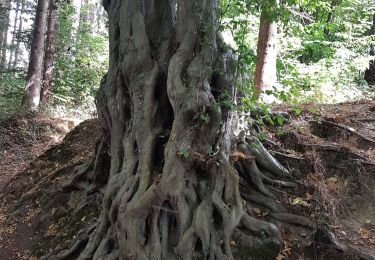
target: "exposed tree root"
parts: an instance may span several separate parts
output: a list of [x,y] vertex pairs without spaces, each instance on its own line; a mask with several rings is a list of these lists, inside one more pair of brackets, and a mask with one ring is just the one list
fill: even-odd
[[[375,147],[375,140],[374,140],[363,135],[354,129],[345,125],[326,120],[322,119],[318,120],[320,121],[313,121],[313,120],[309,122],[319,133],[320,130],[320,134],[317,135],[321,135],[334,134],[334,131],[331,131],[332,128],[336,128],[358,138],[361,143],[368,146]],[[330,131],[326,130],[330,129]]]
[[98,115],[105,135],[98,143],[94,161],[78,169],[72,180],[62,187],[67,191],[81,182],[87,182],[89,188],[105,187],[101,215],[95,232],[85,232],[89,237],[76,242],[71,249],[61,254],[61,258],[73,255],[82,244],[86,244],[77,259],[233,259],[238,256],[234,254],[232,238],[236,237],[242,246],[255,247],[266,253],[263,257],[275,257],[283,245],[279,229],[269,220],[260,220],[252,215],[253,203],[271,211],[270,217],[280,221],[312,228],[312,224],[304,217],[291,214],[280,202],[282,195],[288,192],[298,192],[298,183],[293,181],[293,175],[266,150],[253,133],[235,139],[234,133],[241,129],[237,129],[237,115],[222,103],[220,93],[229,93],[230,102],[236,102],[236,92],[231,82],[234,76],[233,58],[225,49],[218,34],[215,13],[216,1],[160,1],[113,0],[108,3],[110,46],[110,70],[103,80],[97,97]]
[[96,225],[96,222],[85,229],[82,229],[78,232],[77,237],[72,243],[72,246],[67,250],[63,250],[65,251],[56,254],[52,253],[51,253],[40,258],[42,260],[52,259],[57,260],[72,259],[74,255],[76,255],[86,244],[88,240],[90,233],[95,229]]

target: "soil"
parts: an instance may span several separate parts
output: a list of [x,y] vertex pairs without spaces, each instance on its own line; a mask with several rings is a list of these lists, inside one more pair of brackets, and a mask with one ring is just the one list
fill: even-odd
[[0,214],[0,259],[4,260],[11,259],[32,259],[30,256],[30,250],[35,238],[32,228],[32,219],[26,216],[19,218],[12,218],[5,206],[9,193],[6,185],[12,180],[16,180],[19,175],[30,177],[28,169],[32,166],[35,159],[41,155],[48,149],[60,143],[66,133],[70,131],[74,126],[73,121],[56,118],[52,118],[41,116],[37,116],[32,118],[20,118],[12,117],[4,119],[0,121],[0,195],[1,203]]
[[[307,217],[333,231],[338,242],[350,248],[350,251],[363,253],[365,259],[375,259],[375,104],[371,101],[359,101],[332,105],[315,105],[307,104],[297,107],[280,106],[273,108],[274,124],[257,125],[265,134],[260,135],[263,139],[263,143],[280,162],[291,169],[301,185],[299,196],[286,194],[282,202],[290,211]],[[60,251],[68,248],[79,239],[77,234],[97,221],[100,210],[100,192],[88,192],[91,188],[79,183],[68,190],[61,190],[61,183],[66,183],[91,161],[96,141],[100,135],[99,125],[96,119],[86,121],[75,128],[62,139],[73,124],[63,120],[50,118],[20,119],[13,118],[0,122],[0,213],[0,259],[35,259],[56,249]],[[254,205],[254,216],[272,220],[281,228],[285,246],[277,259],[336,259],[359,259],[349,254],[343,255],[323,244],[317,234],[310,230],[301,229],[279,223],[261,206]]]
[[[304,105],[297,108],[281,106],[274,108],[274,114],[284,116],[283,125],[276,127],[266,127],[268,134],[264,141],[267,147],[277,159],[301,176],[300,179],[303,189],[300,197],[289,198],[292,210],[306,216],[314,221],[330,228],[336,237],[337,241],[352,248],[348,251],[364,253],[363,258],[368,259],[375,259],[375,104],[371,101],[358,101],[331,105],[316,106],[309,104]],[[335,259],[336,252],[325,248],[320,253],[326,259]],[[308,256],[314,259],[318,257],[319,250],[313,249]],[[289,246],[293,244],[299,246],[300,242],[288,241]],[[349,255],[346,259],[358,259]]]

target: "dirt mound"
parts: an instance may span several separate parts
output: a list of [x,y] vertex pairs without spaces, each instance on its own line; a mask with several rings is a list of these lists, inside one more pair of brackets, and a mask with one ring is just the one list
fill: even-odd
[[[87,121],[70,132],[62,142],[61,141],[65,134],[74,126],[73,122],[55,118],[37,117],[21,119],[10,118],[0,122],[0,151],[2,151],[2,157],[0,161],[0,202],[2,206],[0,210],[0,259],[30,259],[32,248],[41,241],[34,231],[42,228],[35,226],[35,220],[42,214],[41,207],[53,203],[60,203],[56,201],[49,201],[45,198],[43,202],[39,201],[47,186],[52,185],[54,178],[50,175],[56,173],[55,178],[59,174],[59,165],[64,165],[63,169],[69,171],[72,166],[88,159],[93,150],[93,144],[98,134],[98,128],[95,120]],[[60,172],[64,176],[64,170]],[[54,223],[50,219],[49,223]],[[53,226],[47,228],[53,229]]]
[[[300,197],[289,198],[293,210],[301,212],[310,219],[333,230],[338,242],[348,247],[351,252],[362,255],[364,259],[375,259],[375,107],[372,102],[364,101],[331,105],[323,105],[319,107],[308,105],[301,107],[296,116],[296,108],[278,107],[277,110],[282,111],[285,119],[282,126],[268,128],[268,136],[264,142],[278,160],[298,174],[303,188]],[[331,253],[323,259],[334,259],[335,252]]]

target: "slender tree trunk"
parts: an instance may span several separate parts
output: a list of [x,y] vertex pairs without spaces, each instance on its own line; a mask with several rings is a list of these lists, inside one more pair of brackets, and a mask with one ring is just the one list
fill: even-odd
[[[366,69],[364,77],[365,81],[367,82],[369,86],[375,86],[375,58],[373,57],[373,59],[369,62],[369,66],[368,69]],[[375,35],[375,13],[373,16],[373,23],[372,27],[370,31],[370,35]],[[375,46],[373,45],[371,45],[369,54],[372,56],[375,56]]]
[[4,8],[2,12],[4,15],[4,22],[3,20],[1,31],[2,35],[1,40],[2,38],[1,47],[1,55],[0,66],[2,69],[6,68],[6,64],[7,60],[6,55],[7,57],[7,51],[8,43],[7,45],[8,40],[9,20],[11,4],[11,1],[9,0],[5,0],[4,3],[3,8]]
[[254,80],[255,90],[255,95],[257,98],[262,90],[272,88],[277,80],[276,70],[277,50],[278,52],[277,43],[277,22],[271,22],[269,15],[264,11],[261,12],[258,40],[257,51],[257,60]]
[[16,43],[17,30],[18,26],[17,25],[21,22],[22,16],[20,8],[21,3],[19,2],[21,1],[17,1],[16,6],[14,21],[13,28],[12,38],[10,44],[11,50],[10,48],[10,53],[8,63],[8,69],[11,69],[11,67],[13,63],[13,56],[15,52],[15,48],[16,46],[15,41]]
[[23,27],[23,12],[25,5],[25,0],[23,0],[22,3],[21,12],[18,26],[17,33],[17,44],[15,48],[14,54],[14,58],[12,67],[15,68],[17,67],[19,55],[20,49],[20,35],[22,31]]
[[48,21],[46,41],[45,51],[45,55],[43,73],[43,84],[41,94],[41,102],[45,104],[50,102],[50,97],[52,81],[53,74],[52,73],[53,69],[54,53],[54,49],[55,29],[57,20],[58,12],[58,4],[56,0],[51,0],[49,7]]
[[330,31],[329,27],[332,22],[333,22],[334,18],[334,11],[335,7],[339,5],[342,2],[339,0],[332,0],[332,2],[330,4],[330,10],[327,17],[325,25],[324,32],[325,36],[328,36]]
[[40,102],[40,98],[43,62],[44,50],[44,36],[46,29],[47,12],[48,4],[48,0],[38,0],[33,35],[30,55],[27,78],[27,82],[25,88],[25,93],[22,104],[25,110],[37,110],[39,106]]

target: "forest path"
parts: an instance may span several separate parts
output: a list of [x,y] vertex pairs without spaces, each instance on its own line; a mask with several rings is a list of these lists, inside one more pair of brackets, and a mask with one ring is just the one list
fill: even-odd
[[19,174],[24,175],[29,175],[27,169],[32,165],[34,160],[52,146],[60,142],[67,132],[74,126],[74,122],[56,118],[51,118],[39,116],[33,118],[23,118],[21,119],[12,117],[0,121],[0,218],[0,260],[29,259],[30,251],[33,242],[34,236],[31,225],[33,221],[32,216],[26,216],[21,218],[15,217],[6,212],[4,204],[9,194],[7,188],[8,183]]

